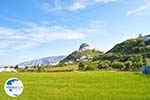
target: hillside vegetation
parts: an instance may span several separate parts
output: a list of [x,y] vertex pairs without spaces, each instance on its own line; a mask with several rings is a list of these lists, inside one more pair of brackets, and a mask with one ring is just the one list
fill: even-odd
[[114,53],[129,54],[147,54],[145,53],[150,54],[150,40],[146,41],[143,41],[143,38],[136,38],[134,39],[130,39],[123,42],[114,46],[112,49],[107,52],[108,53]]
[[[61,63],[65,62],[63,63],[70,61],[74,62],[78,62],[78,60],[80,60],[83,56],[87,57],[87,60],[91,61],[93,59],[98,57],[103,53],[97,50],[94,49],[92,50],[78,51],[76,51],[67,56],[64,60],[61,61]],[[85,57],[85,59],[86,59],[86,58]]]

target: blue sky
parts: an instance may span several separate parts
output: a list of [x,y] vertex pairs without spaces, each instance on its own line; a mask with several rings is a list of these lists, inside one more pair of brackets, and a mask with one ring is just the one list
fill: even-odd
[[94,47],[104,51],[111,49],[115,44],[123,41],[129,38],[133,38],[137,37],[140,32],[144,35],[150,33],[150,0],[0,0],[0,65],[14,65],[19,63],[23,61],[50,56],[59,55],[66,55],[77,49],[81,43],[86,42],[90,44]]

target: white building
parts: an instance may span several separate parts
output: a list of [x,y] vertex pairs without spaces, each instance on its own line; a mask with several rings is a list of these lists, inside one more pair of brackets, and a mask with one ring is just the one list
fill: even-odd
[[1,67],[0,70],[0,72],[18,72],[13,68],[7,68]]
[[89,55],[87,56],[83,56],[76,60],[78,62],[86,61],[84,62],[88,61],[91,61],[92,59],[93,58]]

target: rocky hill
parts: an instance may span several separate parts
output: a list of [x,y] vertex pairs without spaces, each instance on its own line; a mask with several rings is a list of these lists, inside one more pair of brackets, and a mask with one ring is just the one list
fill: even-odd
[[93,48],[88,44],[86,43],[84,43],[80,45],[79,49],[75,51],[70,54],[64,59],[59,63],[62,63],[69,64],[77,62],[86,61],[92,61],[95,57],[99,57],[100,54],[102,54],[102,52]]

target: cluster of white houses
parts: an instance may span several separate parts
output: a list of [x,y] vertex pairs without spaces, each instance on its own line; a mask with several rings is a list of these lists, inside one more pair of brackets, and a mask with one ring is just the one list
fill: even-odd
[[1,67],[0,68],[0,72],[17,72],[17,70],[13,68],[7,67],[9,68]]

